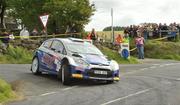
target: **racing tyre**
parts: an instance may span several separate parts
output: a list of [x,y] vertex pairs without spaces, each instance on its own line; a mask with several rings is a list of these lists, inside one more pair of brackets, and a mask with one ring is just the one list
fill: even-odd
[[63,65],[62,63],[61,72],[61,78],[63,85],[70,85],[71,83],[71,76],[70,69],[68,63],[64,63]]
[[31,69],[32,73],[36,75],[40,75],[42,72],[39,71],[39,61],[37,57],[36,56],[33,60],[31,67]]

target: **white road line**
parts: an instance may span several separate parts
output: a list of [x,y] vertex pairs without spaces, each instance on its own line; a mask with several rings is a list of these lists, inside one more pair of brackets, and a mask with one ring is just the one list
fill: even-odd
[[[60,92],[61,91],[59,91],[54,92],[49,92],[39,95],[40,97],[50,95],[55,94]],[[73,87],[70,87],[66,88],[60,90],[63,91],[65,91],[70,90],[79,86],[71,86]]]
[[156,66],[157,66],[162,64],[152,64]]
[[166,65],[161,65],[158,67],[164,67]]
[[148,67],[152,69],[153,69],[157,67],[158,66],[151,66],[153,67]]
[[142,68],[144,69],[140,69],[140,71],[148,70],[148,68]]
[[150,69],[154,69],[160,67],[170,66],[178,64],[180,64],[180,63],[171,63],[167,64],[152,64],[155,65],[147,68],[144,68],[130,72],[128,72],[120,75],[122,76],[130,74],[134,74],[138,72],[144,71]]
[[45,93],[38,96],[45,96],[57,93],[58,92],[47,92],[49,93]]
[[100,105],[107,105],[115,102],[120,101],[127,98],[139,95],[147,92],[155,88],[150,88],[148,89],[147,89],[137,92],[133,94],[130,94],[126,96],[122,97],[109,101],[102,104]]
[[143,69],[132,71],[133,72],[128,72],[120,75],[122,76],[130,74],[135,74],[135,73],[143,71],[148,70],[148,68],[141,68]]
[[180,81],[180,78],[175,79],[178,81]]
[[70,90],[79,86],[73,86],[71,87],[70,87],[62,89],[64,91]]

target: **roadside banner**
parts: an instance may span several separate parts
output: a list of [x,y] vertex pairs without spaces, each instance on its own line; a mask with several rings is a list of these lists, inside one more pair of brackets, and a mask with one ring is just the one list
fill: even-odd
[[126,59],[129,59],[130,57],[129,43],[121,43],[120,46],[120,52],[122,57]]
[[43,15],[39,16],[39,17],[44,27],[45,29],[48,21],[49,15]]

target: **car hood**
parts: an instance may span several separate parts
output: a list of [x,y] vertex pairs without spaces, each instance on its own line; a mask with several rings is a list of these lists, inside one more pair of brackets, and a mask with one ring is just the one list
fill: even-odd
[[110,63],[106,57],[104,56],[98,55],[86,54],[82,54],[83,59],[85,59],[88,63],[96,65],[104,65],[109,66],[110,64]]

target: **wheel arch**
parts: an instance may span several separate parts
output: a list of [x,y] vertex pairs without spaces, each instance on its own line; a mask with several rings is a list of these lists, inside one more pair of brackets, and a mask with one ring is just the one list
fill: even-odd
[[61,62],[62,65],[64,62],[66,62],[70,65],[76,65],[76,64],[72,57],[67,57],[69,56],[65,57],[64,57]]

